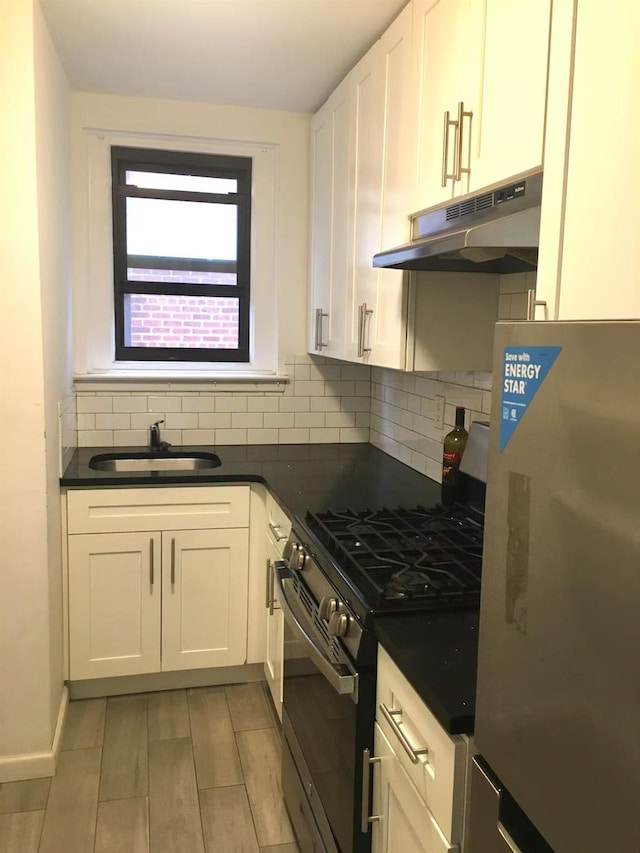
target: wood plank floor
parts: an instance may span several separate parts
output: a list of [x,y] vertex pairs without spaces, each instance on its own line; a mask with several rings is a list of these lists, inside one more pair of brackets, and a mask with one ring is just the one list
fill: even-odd
[[264,684],[255,683],[70,702],[60,758],[55,778],[0,784],[0,853],[299,853],[282,799],[279,763],[279,730]]

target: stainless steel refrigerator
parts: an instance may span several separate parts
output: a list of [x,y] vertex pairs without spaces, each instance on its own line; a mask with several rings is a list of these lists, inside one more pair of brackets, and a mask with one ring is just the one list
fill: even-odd
[[480,750],[472,771],[469,853],[552,850],[561,853],[625,853],[640,850],[640,322],[498,323],[496,336],[480,623],[475,746]]

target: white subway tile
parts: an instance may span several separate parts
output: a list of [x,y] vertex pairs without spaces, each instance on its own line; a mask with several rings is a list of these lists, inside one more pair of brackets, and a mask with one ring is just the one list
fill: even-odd
[[410,464],[412,468],[416,470],[422,474],[426,474],[426,465],[427,461],[426,457],[421,454],[417,452],[413,451],[411,454],[411,460]]
[[438,380],[421,377],[417,377],[415,384],[415,394],[421,397],[427,397],[434,398],[437,394],[442,393],[439,389],[439,384]]
[[193,397],[183,397],[182,404],[182,412],[215,412],[215,396],[212,394]]
[[146,395],[131,395],[129,396],[113,396],[113,412],[132,413],[147,412],[147,399]]
[[[305,364],[294,365],[294,370],[293,375],[295,380],[306,381],[310,380],[310,375],[311,365]],[[316,369],[314,366],[314,370]]]
[[182,407],[182,398],[178,396],[157,395],[155,396],[152,395],[147,398],[148,402],[148,411],[154,413],[180,412]]
[[347,365],[342,367],[342,372],[341,379],[349,381],[371,381],[372,368],[366,365],[355,364],[357,365]]
[[215,442],[215,433],[214,429],[186,429],[182,431],[182,445],[213,445]]
[[367,443],[369,440],[369,429],[365,428],[340,428],[340,443]]
[[310,411],[310,397],[296,397],[280,398],[280,407],[279,405],[280,412],[289,412]]
[[248,429],[248,444],[278,444],[279,430],[277,429],[268,429],[265,428],[261,429]]
[[527,316],[527,293],[520,293],[518,294],[512,294],[511,299],[510,314],[509,319],[514,320],[525,320]]
[[220,445],[242,445],[247,443],[247,429],[215,429],[215,444]]
[[308,413],[296,413],[294,417],[294,426],[297,428],[321,428],[325,427],[325,413]]
[[355,427],[356,424],[355,419],[355,413],[343,412],[336,413],[326,413],[326,426],[329,427],[340,428]]
[[486,414],[491,414],[491,405],[492,393],[489,391],[483,391],[482,404],[482,412]]
[[125,413],[117,414],[100,414],[96,414],[96,429],[101,430],[130,429],[130,415]]
[[317,397],[325,395],[325,382],[314,380],[312,381],[296,381],[294,387],[294,392],[295,396],[300,396]]
[[351,412],[362,412],[370,410],[370,399],[367,397],[354,397],[341,397],[341,410]]
[[143,430],[115,430],[113,444],[118,447],[129,446],[142,447],[146,447],[148,443],[148,434]]
[[446,404],[454,406],[463,406],[469,409],[480,410],[482,405],[482,397],[483,391],[480,389],[448,384],[445,389],[445,394]]
[[342,379],[341,375],[343,368],[334,364],[331,365],[327,364],[326,365],[310,366],[308,379],[313,380],[320,380],[324,381],[328,380],[332,381]]
[[442,460],[434,460],[427,457],[426,468],[426,475],[437,482],[441,483],[442,479]]
[[512,273],[510,274],[504,274],[500,276],[499,294],[521,293],[526,291],[527,287],[527,273]]
[[95,414],[91,413],[85,414],[77,414],[77,430],[90,430],[95,429]]
[[248,397],[248,412],[277,412],[279,408],[279,401],[277,397],[272,397],[261,396],[257,397]]
[[356,392],[355,389],[356,383],[352,381],[327,381],[326,394],[336,396],[356,396]]
[[162,440],[167,442],[171,445],[181,446],[183,442],[182,435],[182,431],[178,429],[168,430],[163,428],[162,433]]
[[136,429],[134,430],[143,429],[148,430],[152,423],[158,420],[164,420],[165,416],[164,413],[153,413],[145,412],[143,413],[132,413],[130,416],[130,422],[131,429]]
[[288,412],[284,413],[265,413],[264,418],[264,428],[274,428],[278,429],[285,428],[292,428],[294,425],[294,420],[295,416],[293,412]]
[[326,360],[323,356],[312,356],[307,353],[299,353],[294,356],[294,360],[296,365],[301,364],[324,364]]
[[479,388],[483,390],[490,391],[492,390],[493,382],[492,383],[493,376],[491,371],[476,371],[474,374],[474,387]]
[[407,406],[408,410],[414,413],[418,414],[421,410],[421,406],[423,398],[415,394],[407,394]]
[[199,426],[198,417],[198,413],[167,413],[165,417],[165,429],[197,429]]
[[232,420],[232,413],[216,413],[202,412],[198,414],[198,429],[220,429],[231,428]]
[[474,373],[471,371],[455,371],[455,384],[470,387],[474,387]]
[[304,429],[301,428],[297,429],[279,429],[279,444],[294,444],[309,443],[309,429]]
[[422,399],[420,412],[421,416],[431,419],[435,419],[435,410],[436,408],[435,399],[431,398],[420,398]]
[[370,419],[371,417],[369,412],[357,412],[356,415],[356,427],[369,428],[370,424]]
[[113,430],[92,430],[90,431],[78,431],[78,447],[113,447]]
[[216,399],[215,412],[246,412],[248,407],[247,398],[246,396],[217,396]]
[[408,409],[408,393],[388,386],[385,386],[384,395],[384,401],[402,409]]
[[264,425],[264,415],[261,413],[233,413],[231,417],[231,424],[232,428],[239,428],[262,429]]
[[318,397],[310,398],[310,410],[313,412],[336,412],[340,411],[341,405],[341,398],[333,396],[327,396],[323,397]]
[[511,294],[501,294],[498,299],[498,320],[509,320],[511,313]]
[[111,395],[107,396],[90,396],[78,395],[77,400],[77,408],[78,414],[85,413],[111,413],[113,410],[113,398]]
[[338,428],[312,428],[310,431],[310,443],[339,443],[340,439],[340,432]]

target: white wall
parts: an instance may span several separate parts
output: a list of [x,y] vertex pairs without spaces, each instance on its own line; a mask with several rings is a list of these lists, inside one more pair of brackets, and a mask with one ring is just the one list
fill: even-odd
[[[3,324],[0,347],[3,416],[0,420],[0,584],[0,781],[37,775],[45,767],[52,767],[51,748],[62,689],[58,533],[55,508],[48,514],[47,503],[57,503],[55,422],[44,386],[55,374],[63,375],[62,360],[57,357],[59,335],[65,350],[68,330],[54,306],[60,303],[50,291],[41,299],[41,270],[67,249],[56,242],[61,238],[57,217],[65,218],[64,207],[58,209],[57,182],[65,180],[63,155],[58,147],[50,161],[51,170],[60,167],[63,173],[47,191],[47,201],[39,207],[36,165],[44,167],[48,132],[45,114],[55,108],[63,110],[55,122],[65,123],[64,100],[56,96],[52,107],[44,104],[61,81],[50,50],[44,43],[40,10],[30,3],[0,0],[0,112],[3,121],[0,136],[0,277],[0,314]],[[51,291],[57,287],[57,274],[47,271],[42,283]],[[41,227],[51,229],[42,242],[47,248],[41,260]],[[39,86],[48,75],[53,75],[45,93]],[[53,366],[44,370],[45,351]],[[50,575],[49,552],[55,556]],[[55,435],[45,436],[51,426]]]
[[50,672],[50,719],[55,722],[60,704],[63,680],[61,528],[58,454],[59,450],[59,434],[58,403],[72,392],[71,280],[70,273],[70,196],[69,139],[70,95],[67,80],[40,8],[36,5],[34,37],[35,57],[36,160],[38,206],[44,386],[45,444],[47,479],[47,527],[48,549]]
[[[270,329],[277,346],[270,347],[270,363],[259,368],[273,371],[283,364],[285,354],[306,352],[306,309],[308,238],[308,139],[310,115],[212,104],[82,93],[74,93],[72,100],[72,220],[75,370],[79,375],[119,367],[105,350],[113,345],[110,325],[112,316],[111,211],[109,144],[167,148],[178,150],[246,154],[254,159],[254,227],[252,237],[252,304],[255,310],[255,329],[265,337]],[[97,343],[104,333],[94,324],[97,317],[107,331],[105,343]]]

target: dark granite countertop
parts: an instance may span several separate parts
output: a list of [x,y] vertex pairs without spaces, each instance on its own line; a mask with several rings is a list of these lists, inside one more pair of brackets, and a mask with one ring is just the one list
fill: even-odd
[[[244,482],[264,483],[289,516],[302,522],[307,511],[322,511],[327,509],[432,506],[440,500],[440,485],[369,444],[322,444],[318,445],[264,445],[179,447],[183,451],[216,452],[223,463],[220,467],[196,472],[118,473],[92,470],[89,466],[90,457],[102,453],[138,451],[142,448],[79,448],[74,454],[60,482],[63,487],[114,487]],[[474,723],[478,612],[464,612],[384,616],[374,619],[376,633],[380,642],[446,730],[451,733],[472,732]]]

